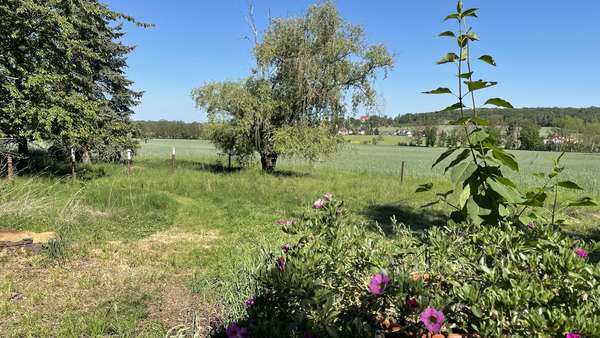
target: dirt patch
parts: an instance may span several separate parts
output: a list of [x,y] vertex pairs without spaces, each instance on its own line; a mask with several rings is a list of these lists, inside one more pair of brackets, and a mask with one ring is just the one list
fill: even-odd
[[56,236],[54,232],[48,232],[38,233],[30,232],[22,231],[24,232],[16,231],[0,231],[0,248],[2,242],[19,242],[23,241],[27,239],[31,239],[34,244],[45,244],[52,240],[56,239]]

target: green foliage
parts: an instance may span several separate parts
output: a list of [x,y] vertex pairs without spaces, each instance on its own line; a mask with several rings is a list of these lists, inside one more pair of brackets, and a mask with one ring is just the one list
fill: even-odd
[[[247,328],[251,336],[273,336],[302,337],[307,335],[335,337],[373,337],[394,331],[402,336],[412,336],[427,332],[418,317],[428,307],[435,307],[445,313],[446,321],[441,331],[485,337],[527,336],[532,337],[562,336],[565,332],[578,331],[584,336],[593,336],[600,328],[600,318],[597,309],[600,304],[600,268],[590,264],[575,251],[586,244],[567,237],[554,226],[538,223],[517,227],[506,224],[496,227],[452,223],[442,228],[434,228],[420,235],[412,232],[400,225],[394,224],[394,242],[388,241],[383,233],[357,224],[345,210],[342,202],[328,199],[327,194],[315,202],[317,208],[305,213],[300,221],[291,220],[283,225],[283,231],[294,237],[294,243],[283,246],[281,252],[264,251],[264,261],[253,275],[252,282],[256,287],[247,308],[247,314],[238,320],[238,325]],[[381,295],[372,294],[367,287],[375,273],[383,272],[390,278]],[[276,261],[285,261],[284,267]]]
[[[253,144],[253,149],[245,148],[260,153],[264,170],[271,171],[279,154],[298,155],[314,159],[321,152],[328,154],[335,150],[335,125],[342,120],[347,110],[346,102],[351,101],[353,108],[363,105],[374,105],[375,95],[372,85],[378,70],[387,71],[392,65],[392,58],[382,45],[367,45],[361,28],[345,22],[331,2],[309,7],[307,15],[297,18],[273,19],[261,40],[257,40],[254,50],[257,66],[250,78],[240,82],[211,83],[192,91],[197,105],[207,112],[210,123],[232,124],[240,137],[246,139],[245,144]],[[331,139],[322,141],[316,146],[312,146],[313,136],[308,137],[306,128],[314,128],[314,134]],[[298,137],[293,137],[293,129],[297,129]],[[289,142],[309,142],[295,145]]]
[[[545,207],[544,199],[532,205],[531,196],[540,197],[535,193],[522,193],[515,183],[505,176],[502,170],[506,168],[516,172],[520,169],[514,156],[498,146],[496,137],[490,135],[485,128],[490,123],[479,117],[474,92],[496,85],[497,82],[480,80],[472,81],[474,72],[471,63],[471,55],[470,48],[471,42],[480,40],[467,24],[465,17],[476,16],[477,10],[473,9],[467,14],[461,10],[463,4],[459,1],[458,12],[446,17],[457,20],[458,28],[455,34],[461,58],[448,58],[446,63],[456,63],[458,80],[457,96],[458,102],[446,109],[460,111],[461,118],[450,123],[462,127],[466,140],[466,146],[445,168],[459,193],[458,202],[451,203],[448,199],[449,193],[438,194],[438,199],[427,206],[443,202],[455,209],[451,215],[452,221],[478,224],[498,225],[508,222],[521,222],[524,211],[530,207]],[[528,142],[540,142],[539,129],[531,130],[524,127],[520,135]],[[498,98],[492,98],[485,103],[498,106],[513,107],[508,101]],[[440,156],[434,163],[434,167],[454,153],[458,148],[451,148]],[[496,63],[490,55],[484,55],[479,59],[495,67]],[[466,101],[471,101],[471,117],[465,117]],[[556,203],[552,208],[552,221],[553,225]],[[529,215],[534,218],[538,215],[532,210]],[[435,90],[426,94],[437,94],[441,90]],[[558,161],[554,164],[554,169],[558,168]],[[536,145],[526,143],[527,147]],[[530,139],[533,133],[536,138]],[[546,185],[542,189],[548,189]]]
[[520,147],[521,149],[530,150],[536,150],[541,148],[543,144],[542,139],[540,135],[540,128],[535,123],[530,122],[524,124],[521,128],[519,135]]
[[49,140],[69,147],[73,146],[102,153],[114,152],[113,148],[132,147],[130,117],[133,113],[132,108],[142,95],[130,88],[132,83],[123,73],[127,66],[126,58],[133,48],[122,44],[119,40],[125,35],[118,21],[129,21],[142,26],[147,26],[126,15],[112,11],[105,5],[97,1],[60,1],[8,0],[0,4],[0,35],[4,37],[0,42],[0,129],[7,137],[18,139],[24,152],[28,140]]

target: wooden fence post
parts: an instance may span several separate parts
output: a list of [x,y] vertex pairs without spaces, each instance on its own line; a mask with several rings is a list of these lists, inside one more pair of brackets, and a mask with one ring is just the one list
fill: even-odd
[[403,184],[404,179],[404,175],[405,161],[402,161],[401,166],[401,170],[400,175],[401,173],[401,184]]
[[13,161],[11,153],[7,154],[7,178],[9,181],[13,179],[14,172],[13,165]]
[[172,153],[171,157],[172,161],[172,167],[174,171],[176,167],[176,150],[174,146],[172,149]]

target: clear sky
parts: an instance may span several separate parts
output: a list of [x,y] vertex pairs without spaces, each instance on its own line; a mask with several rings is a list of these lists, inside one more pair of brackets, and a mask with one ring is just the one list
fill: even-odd
[[[496,69],[477,63],[476,77],[500,82],[497,87],[487,91],[480,99],[499,96],[509,100],[517,107],[562,106],[584,107],[600,105],[600,0],[465,0],[465,7],[480,7],[480,19],[471,23],[482,40],[473,49],[474,54],[492,54],[499,65]],[[243,78],[253,65],[250,42],[243,38],[250,33],[245,18],[248,6],[248,0],[104,0],[112,9],[130,14],[140,20],[156,24],[154,28],[144,29],[127,26],[126,43],[138,46],[129,59],[128,75],[135,83],[135,88],[145,91],[143,101],[136,109],[136,119],[161,119],[195,121],[205,121],[204,113],[196,109],[189,92],[194,88],[213,80],[234,80]],[[442,18],[455,8],[456,0],[336,0],[339,10],[348,21],[364,26],[369,43],[384,43],[395,56],[395,67],[388,77],[377,81],[381,105],[379,113],[394,116],[399,114],[440,110],[453,101],[448,98],[419,94],[439,86],[452,86],[451,65],[437,66],[434,62],[455,46],[449,39],[437,38],[437,33],[454,28],[450,22],[442,23]],[[254,0],[256,20],[260,29],[264,29],[269,15],[276,17],[302,14],[313,1],[301,0]]]

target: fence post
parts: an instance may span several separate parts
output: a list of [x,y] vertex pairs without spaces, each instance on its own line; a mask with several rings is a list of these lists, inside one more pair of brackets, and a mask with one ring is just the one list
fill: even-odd
[[131,174],[131,170],[132,154],[131,149],[127,149],[127,174],[129,175]]
[[174,146],[172,149],[172,153],[171,157],[172,161],[172,167],[174,171],[176,167],[176,150]]
[[401,179],[401,184],[403,184],[404,179],[404,175],[405,161],[402,161],[401,166],[401,173],[400,171]]
[[72,177],[73,181],[76,181],[76,169],[75,165],[76,161],[75,151],[73,147],[71,149],[71,157],[70,155],[71,161],[71,167]]
[[9,181],[13,179],[14,172],[13,165],[13,161],[12,156],[9,152],[7,155],[7,178]]

